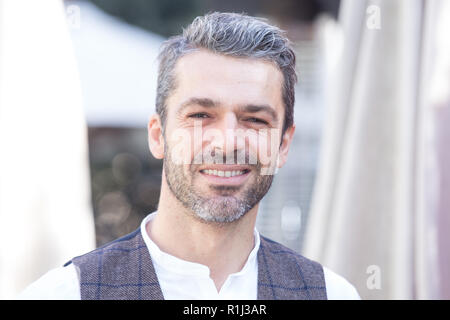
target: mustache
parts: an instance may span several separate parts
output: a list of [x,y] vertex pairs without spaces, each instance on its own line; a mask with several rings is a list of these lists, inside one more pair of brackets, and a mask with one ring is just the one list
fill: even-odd
[[254,153],[250,153],[246,150],[236,150],[232,152],[225,154],[220,150],[215,149],[213,150],[208,150],[205,152],[200,152],[194,155],[193,162],[194,165],[209,164],[236,164],[260,167],[261,165],[256,154]]

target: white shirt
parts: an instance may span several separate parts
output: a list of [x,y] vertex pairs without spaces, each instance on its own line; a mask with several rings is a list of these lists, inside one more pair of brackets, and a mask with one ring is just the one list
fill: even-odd
[[[231,300],[257,300],[257,281],[258,269],[257,254],[260,244],[259,232],[254,229],[255,245],[241,271],[229,275],[219,291],[217,291],[214,281],[210,278],[210,269],[204,265],[183,260],[164,252],[151,240],[146,231],[146,224],[155,217],[156,212],[147,216],[142,222],[140,228],[145,243],[149,251],[164,298],[168,300],[220,300],[224,299]],[[66,267],[61,267],[51,270],[27,287],[17,298],[21,299],[80,300],[80,294],[79,275],[73,263]],[[344,299],[361,299],[356,290],[347,280],[328,269],[323,267],[327,294],[329,300]]]

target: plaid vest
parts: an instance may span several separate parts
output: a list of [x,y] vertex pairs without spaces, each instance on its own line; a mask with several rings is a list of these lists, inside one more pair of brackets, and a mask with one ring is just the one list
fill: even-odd
[[[130,300],[151,299],[160,300],[164,299],[150,255],[139,228],[135,231],[86,254],[75,258],[68,262],[64,266],[74,263],[79,272],[81,296],[81,300],[111,300],[126,299]],[[257,297],[261,300],[280,299],[284,300],[297,299],[309,299],[318,300],[327,299],[323,269],[321,265],[302,256],[280,244],[261,236],[260,247],[257,254],[258,268],[258,282]]]

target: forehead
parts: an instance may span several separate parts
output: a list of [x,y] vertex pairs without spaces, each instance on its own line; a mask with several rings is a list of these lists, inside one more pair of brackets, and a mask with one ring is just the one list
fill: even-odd
[[263,104],[272,106],[278,112],[284,112],[282,101],[282,90],[283,76],[277,67],[271,62],[260,59],[241,58],[226,56],[209,52],[205,50],[199,50],[182,57],[177,62],[175,69],[176,88],[168,100],[170,107],[176,109],[181,102],[192,97],[208,98],[214,101],[218,101],[225,106],[252,104]]

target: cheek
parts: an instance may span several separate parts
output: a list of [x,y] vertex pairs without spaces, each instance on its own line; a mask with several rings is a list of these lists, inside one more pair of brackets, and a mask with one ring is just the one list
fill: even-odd
[[[258,136],[257,134],[253,134],[249,136],[245,143],[245,147],[250,157],[256,157],[255,161],[256,160],[258,160],[260,156],[259,147]],[[253,164],[256,162],[251,159],[250,158],[250,163]]]
[[279,153],[280,133],[280,129],[271,129],[269,130],[260,131],[258,135],[257,147],[258,157],[260,164],[264,167],[269,166],[273,166],[276,162]]
[[189,131],[185,129],[180,128],[175,130],[171,132],[167,136],[167,152],[170,152],[169,156],[171,161],[175,165],[188,165],[192,163],[193,155],[193,138]]

